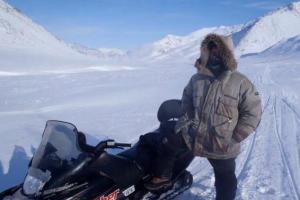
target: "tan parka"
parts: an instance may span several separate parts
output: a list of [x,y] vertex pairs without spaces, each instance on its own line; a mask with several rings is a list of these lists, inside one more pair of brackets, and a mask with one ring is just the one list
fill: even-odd
[[[208,34],[201,44],[201,57],[196,62],[195,66],[199,72],[193,75],[184,90],[182,98],[182,105],[186,114],[179,120],[176,126],[176,132],[182,134],[187,146],[193,151],[196,156],[201,156],[216,159],[226,159],[236,157],[240,152],[240,142],[253,132],[257,127],[260,121],[262,112],[261,101],[259,94],[255,87],[246,76],[236,71],[237,63],[233,54],[233,47],[231,38],[215,34]],[[216,77],[206,66],[209,55],[209,51],[207,46],[210,41],[214,41],[217,44],[221,51],[222,62],[226,69],[220,76]]]

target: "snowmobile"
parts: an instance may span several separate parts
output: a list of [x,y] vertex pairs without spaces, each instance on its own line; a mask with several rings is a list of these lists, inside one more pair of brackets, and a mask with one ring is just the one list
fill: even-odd
[[[60,200],[64,199],[71,200],[150,200],[158,199],[163,200],[172,199],[191,187],[193,181],[193,177],[186,169],[192,161],[194,157],[190,152],[183,152],[178,155],[173,172],[172,185],[166,188],[153,192],[148,191],[143,185],[152,179],[151,169],[151,164],[154,154],[149,151],[145,153],[138,151],[141,144],[140,140],[133,146],[130,144],[116,142],[110,139],[101,141],[96,146],[92,146],[86,143],[86,139],[84,133],[78,131],[75,125],[67,122],[50,120],[46,123],[41,142],[29,164],[27,174],[23,183],[0,193],[0,199],[7,200]],[[166,120],[178,117],[178,112],[174,109],[174,105],[179,105],[180,101],[176,100],[170,100],[159,108],[158,116],[159,120]],[[109,149],[116,148],[123,149],[118,154],[109,153]],[[156,131],[149,133],[160,135],[159,128]],[[136,160],[139,157],[143,157],[142,162]]]

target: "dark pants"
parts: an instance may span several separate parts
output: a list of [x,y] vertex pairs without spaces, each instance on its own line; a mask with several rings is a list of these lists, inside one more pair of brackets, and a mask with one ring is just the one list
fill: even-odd
[[216,200],[232,200],[235,198],[237,187],[237,179],[235,175],[235,158],[231,158],[233,159],[218,160],[212,159],[208,159],[214,170],[215,178],[216,198]]

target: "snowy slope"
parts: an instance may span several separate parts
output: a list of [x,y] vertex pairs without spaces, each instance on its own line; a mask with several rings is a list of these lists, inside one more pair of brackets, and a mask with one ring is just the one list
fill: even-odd
[[274,45],[280,41],[293,37],[300,34],[300,2],[299,1],[290,4],[272,12],[258,19],[253,22],[248,23],[240,32],[233,34],[233,38],[236,46],[236,53],[238,56],[247,54],[252,53],[257,53],[261,52]]
[[36,49],[42,51],[48,52],[61,51],[71,54],[76,52],[71,49],[62,41],[56,38],[48,32],[42,27],[33,22],[31,19],[22,14],[11,6],[2,0],[0,2],[0,48],[5,49],[9,48],[10,49]]
[[106,48],[100,48],[98,49],[90,48],[80,44],[69,44],[70,47],[79,52],[85,55],[93,56],[97,57],[101,59],[120,59],[126,56],[126,52],[120,49]]
[[225,35],[230,35],[235,32],[239,31],[244,25],[238,25],[236,26],[232,26],[228,27],[224,26],[217,27],[203,28],[184,36],[168,35],[160,40],[153,43],[145,45],[137,49],[134,49],[128,52],[129,57],[132,59],[145,61],[150,62],[172,62],[175,58],[180,57],[182,61],[189,62],[196,59],[199,55],[200,44],[201,42],[207,34],[212,32]]
[[247,60],[249,61],[258,59],[262,62],[267,62],[265,63],[272,61],[287,61],[289,62],[295,60],[299,57],[300,53],[300,36],[296,36],[285,40],[283,40],[272,46],[264,51],[260,53],[247,54],[243,56],[242,55],[243,60]]
[[283,41],[278,42],[278,43],[266,50],[261,53],[261,56],[271,56],[275,55],[280,56],[292,56],[299,55],[300,53],[300,35],[293,37]]
[[140,59],[144,61],[154,62],[158,61],[159,62],[172,62],[173,59],[177,57],[181,57],[181,60],[187,62],[191,63],[198,57],[200,44],[205,35],[212,32],[225,35],[232,35],[236,48],[235,52],[238,57],[247,54],[259,53],[271,47],[279,42],[296,36],[300,34],[300,2],[298,1],[285,6],[267,14],[264,16],[257,19],[241,25],[225,27],[225,26],[207,28],[203,28],[196,31],[185,36],[168,35],[160,40],[155,42],[130,51],[129,54],[132,59]]
[[[184,36],[168,35],[160,40],[126,52],[118,49],[93,49],[85,47],[81,45],[67,44],[53,36],[42,27],[36,24],[30,19],[13,8],[2,0],[0,0],[0,51],[3,55],[7,55],[11,48],[18,55],[22,58],[25,49],[31,49],[24,55],[29,57],[33,56],[34,65],[44,59],[37,59],[42,52],[47,55],[58,56],[57,60],[64,60],[67,58],[77,58],[82,60],[91,59],[99,59],[103,61],[116,61],[121,62],[125,61],[146,62],[152,63],[155,62],[172,62],[175,57],[182,57],[181,61],[187,63],[191,63],[198,57],[200,44],[206,34],[213,32],[226,35],[232,35],[236,46],[236,55],[239,56],[261,52],[271,47],[277,43],[300,34],[300,2],[295,2],[269,13],[262,17],[242,25],[226,27],[226,26],[203,28]],[[1,56],[6,60],[6,65],[11,66],[15,64],[11,62],[11,56]],[[25,60],[31,60],[30,58]]]
[[[0,0],[0,52],[4,54],[10,51],[14,51],[20,54],[24,54],[23,56],[29,56],[35,57],[41,55],[51,56],[56,57],[63,57],[68,60],[72,59],[79,60],[92,60],[99,59],[101,60],[118,59],[125,56],[126,53],[119,49],[103,49],[105,48],[94,49],[88,48],[78,44],[68,44],[54,36],[42,27],[34,22],[29,18],[25,15],[11,6],[3,0]],[[27,51],[27,55],[23,53]]]
[[[56,68],[56,69],[65,68],[73,68],[87,66],[94,66],[103,63],[103,58],[113,56],[113,52],[111,51],[107,52],[99,51],[103,57],[96,56],[92,54],[85,54],[72,47],[68,44],[54,36],[42,27],[34,22],[29,18],[11,6],[3,0],[0,0],[0,61],[1,59],[0,67],[0,71],[27,71],[44,70]],[[121,54],[121,52],[114,52]]]

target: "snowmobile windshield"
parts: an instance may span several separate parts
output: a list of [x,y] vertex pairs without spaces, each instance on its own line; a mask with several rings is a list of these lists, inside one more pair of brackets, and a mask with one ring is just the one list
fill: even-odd
[[45,128],[40,146],[38,148],[32,160],[31,167],[44,171],[50,171],[52,178],[65,173],[73,170],[79,166],[84,158],[86,154],[81,151],[78,141],[77,128],[72,124],[64,122],[58,121],[48,121]]

